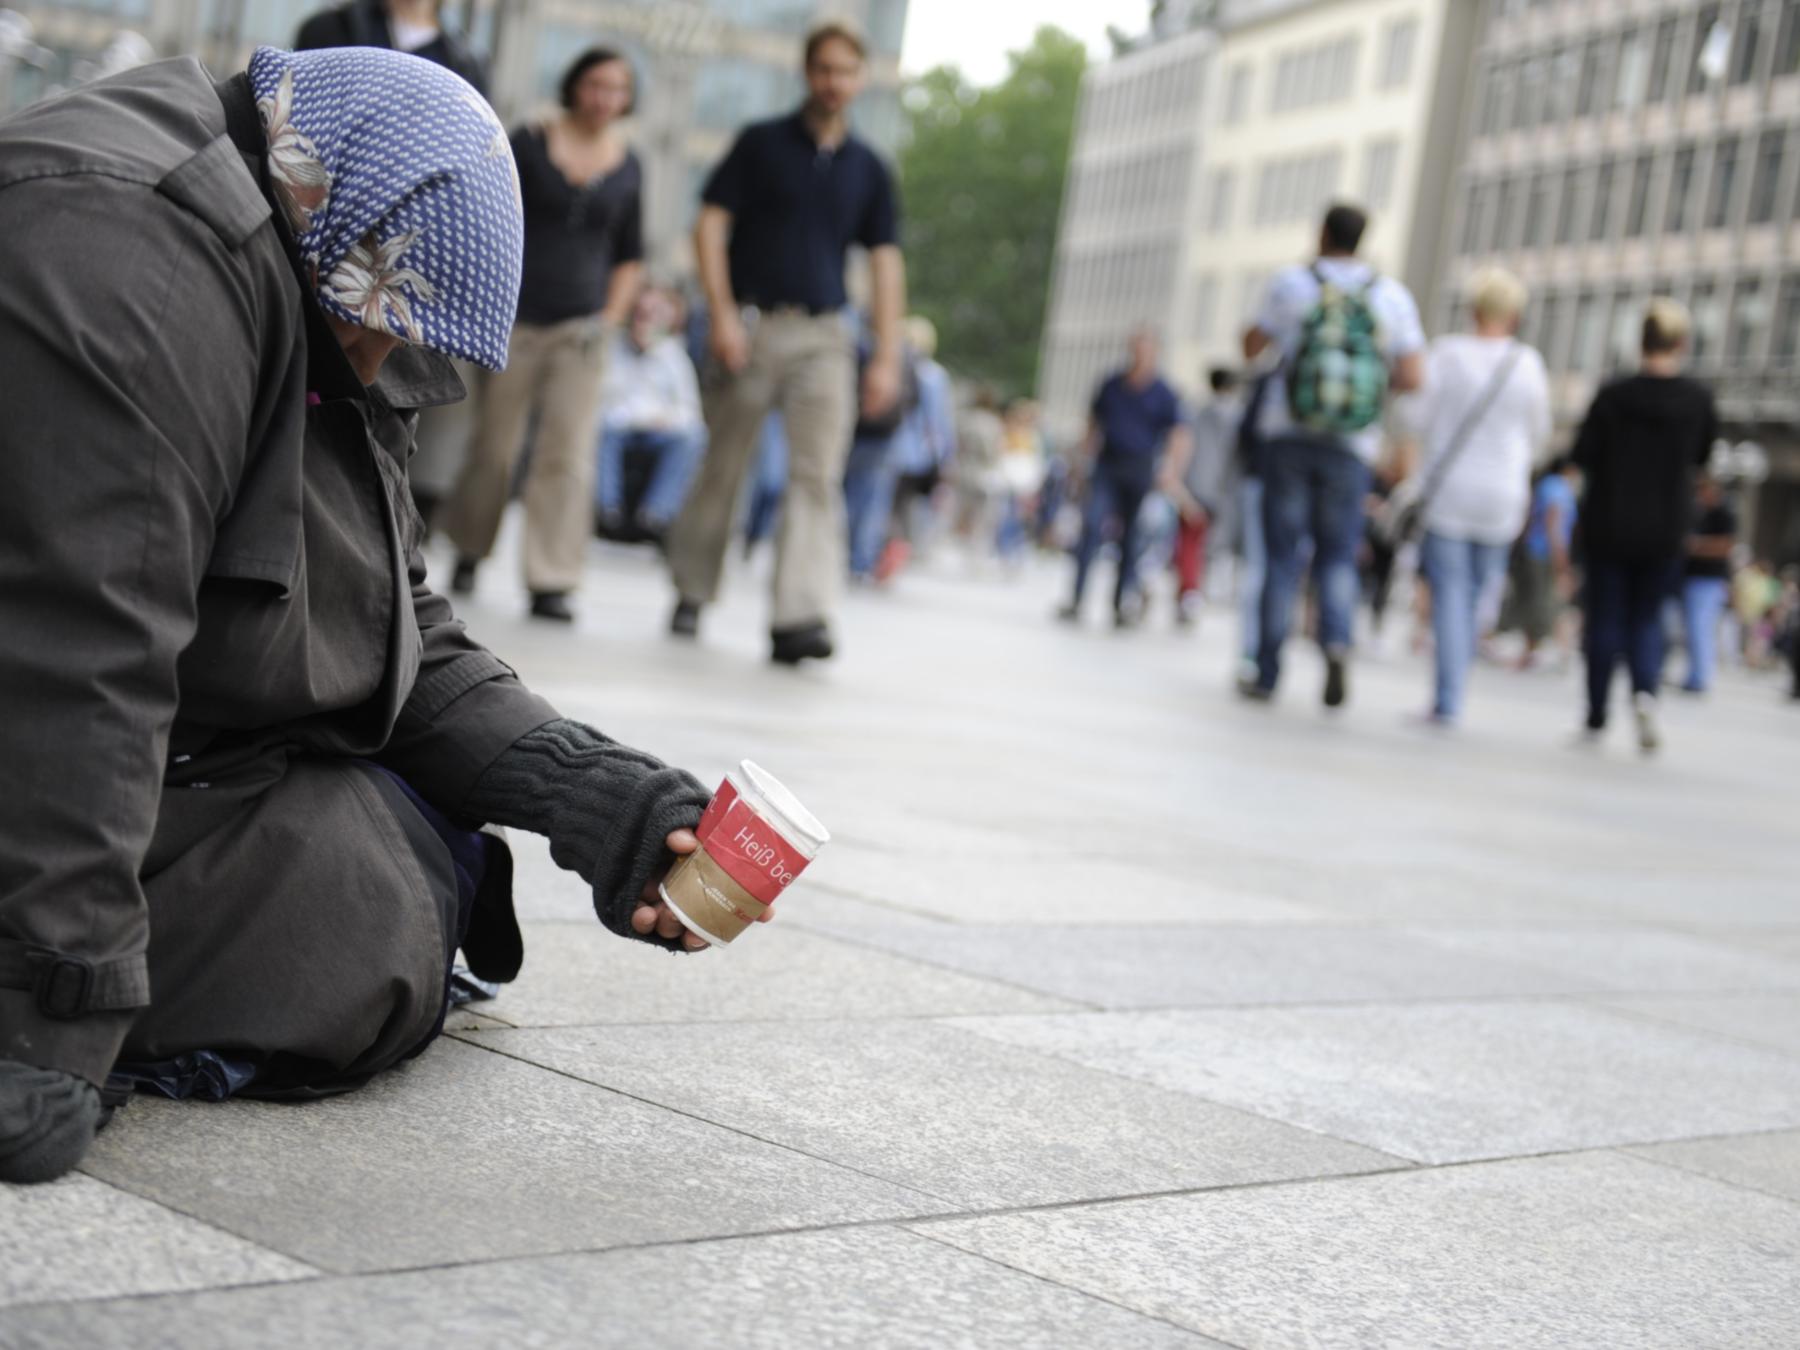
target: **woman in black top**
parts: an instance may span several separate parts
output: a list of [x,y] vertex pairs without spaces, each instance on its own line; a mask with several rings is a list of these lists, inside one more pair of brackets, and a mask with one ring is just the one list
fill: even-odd
[[1688,346],[1689,320],[1685,310],[1671,300],[1652,300],[1644,323],[1640,372],[1602,387],[1587,414],[1572,454],[1587,483],[1579,515],[1585,570],[1585,648],[1588,692],[1587,731],[1596,737],[1606,726],[1609,685],[1621,658],[1629,665],[1640,748],[1649,753],[1659,746],[1656,699],[1665,651],[1661,610],[1675,588],[1690,528],[1695,470],[1707,461],[1718,433],[1718,418],[1710,391],[1680,373]]
[[566,599],[578,583],[593,519],[594,440],[604,359],[614,331],[630,309],[640,279],[642,170],[615,125],[633,110],[633,76],[629,64],[616,52],[596,47],[575,60],[562,80],[562,114],[542,124],[523,127],[511,137],[525,219],[523,278],[506,371],[481,380],[470,452],[446,509],[444,528],[459,553],[452,589],[465,594],[473,587],[476,564],[491,551],[527,425],[536,415],[532,460],[523,493],[526,513],[524,570],[534,616],[563,621],[573,619]]

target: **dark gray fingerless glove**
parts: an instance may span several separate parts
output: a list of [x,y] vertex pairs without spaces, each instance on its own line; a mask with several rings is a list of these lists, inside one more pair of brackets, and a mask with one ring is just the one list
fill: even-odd
[[557,864],[578,874],[592,886],[597,917],[613,932],[682,951],[682,942],[637,934],[629,923],[646,883],[675,859],[664,843],[668,832],[695,826],[712,793],[689,774],[574,721],[558,719],[522,736],[483,772],[463,806],[467,815],[546,836]]
[[40,1068],[0,1059],[0,1181],[26,1184],[52,1181],[77,1166],[95,1137],[102,1113],[101,1098],[95,1087],[84,1079],[59,1070]]

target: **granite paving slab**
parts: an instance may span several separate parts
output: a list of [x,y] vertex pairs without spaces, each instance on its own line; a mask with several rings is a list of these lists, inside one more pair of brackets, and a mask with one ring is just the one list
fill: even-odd
[[1739,990],[1800,990],[1800,963],[1738,950],[1697,936],[1641,928],[1516,928],[1417,930],[1427,940],[1453,950],[1528,965],[1592,981],[1610,989],[1637,992],[1673,992]]
[[1789,1350],[1800,1341],[1800,1206],[1610,1152],[1228,1191],[917,1225],[914,1231],[1253,1350],[1575,1350]]
[[7,1308],[13,1305],[82,1298],[99,1298],[297,1279],[316,1273],[309,1266],[87,1176],[76,1174],[45,1186],[0,1186],[0,1346],[10,1346]]
[[1598,1001],[1608,1008],[1666,1022],[1673,1023],[1800,1055],[1800,993],[1679,995],[1675,996],[1611,997]]
[[1800,1131],[1776,1132],[1685,1141],[1640,1147],[1630,1151],[1633,1155],[1800,1202]]
[[284,1350],[443,1350],[444,1346],[581,1347],[597,1350],[837,1350],[849,1346],[875,1350],[1038,1350],[1049,1342],[1095,1350],[1230,1350],[1203,1336],[900,1230],[878,1227],[546,1258],[201,1295],[27,1309],[0,1325],[0,1341],[11,1350],[241,1350],[248,1346],[280,1346]]
[[966,923],[1304,923],[1328,918],[1315,908],[1292,901],[1214,885],[1203,877],[1131,862],[1080,858],[1049,851],[1023,856],[937,854],[928,850],[903,855],[866,849],[832,849],[821,860],[819,881],[853,897],[884,902],[914,913]]
[[1218,1010],[957,1019],[955,1026],[1226,1104],[1422,1162],[1439,1163],[1800,1126],[1800,1075],[1790,1057],[1574,1002],[1519,1001]]
[[549,1030],[490,1033],[482,1044],[967,1206],[1021,1205],[1404,1166],[1398,1159],[1191,1097],[1006,1046],[952,1027],[922,1021]]
[[712,1022],[745,1018],[770,1019],[879,1016],[933,1016],[948,1010],[987,1013],[1070,1010],[1070,1002],[819,936],[779,920],[748,930],[727,949],[680,956],[617,937],[594,922],[524,925],[527,958],[519,980],[479,1007],[483,1013],[517,1027],[647,1022]]
[[1149,932],[1128,926],[1062,925],[1030,928],[1000,925],[948,925],[898,917],[879,927],[855,919],[837,923],[826,906],[814,906],[804,919],[808,927],[880,949],[1102,1007],[1137,1008],[1503,996],[1599,992],[1595,981],[1470,953],[1454,952],[1416,936],[1365,927],[1222,926],[1160,926]]
[[98,1140],[86,1169],[106,1180],[326,1270],[348,1272],[740,1233],[943,1211],[943,1202],[447,1038],[418,1058],[346,1096],[300,1105],[237,1101],[216,1105],[135,1100]]

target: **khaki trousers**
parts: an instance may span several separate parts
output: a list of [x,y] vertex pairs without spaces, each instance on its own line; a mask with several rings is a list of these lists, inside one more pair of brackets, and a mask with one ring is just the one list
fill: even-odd
[[788,478],[777,542],[771,626],[777,630],[824,622],[830,617],[844,568],[846,547],[842,477],[856,413],[856,367],[852,337],[841,316],[777,312],[762,314],[751,333],[748,365],[734,377],[710,362],[704,383],[703,402],[709,436],[708,452],[669,538],[669,558],[674,583],[682,597],[702,604],[715,600],[743,484],[763,421],[773,407],[782,411],[789,448]]
[[592,316],[550,325],[518,324],[512,329],[506,370],[484,376],[475,392],[474,431],[459,478],[443,513],[442,527],[462,558],[483,559],[490,553],[506,506],[512,475],[532,412],[539,415],[523,497],[526,517],[523,557],[525,582],[533,593],[574,591],[578,586],[593,524],[593,480],[601,382],[610,331]]

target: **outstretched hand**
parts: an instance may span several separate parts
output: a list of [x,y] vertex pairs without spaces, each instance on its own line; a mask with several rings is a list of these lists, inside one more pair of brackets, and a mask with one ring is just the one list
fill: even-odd
[[[631,922],[634,932],[646,936],[654,935],[665,940],[681,938],[685,950],[696,951],[704,949],[710,945],[705,939],[687,929],[680,919],[661,897],[658,888],[669,869],[665,869],[648,881],[640,895],[640,905],[633,911]],[[665,841],[669,850],[679,857],[693,853],[698,847],[697,837],[692,830],[680,829],[670,833]],[[765,922],[774,916],[772,910],[763,914],[759,921]]]

